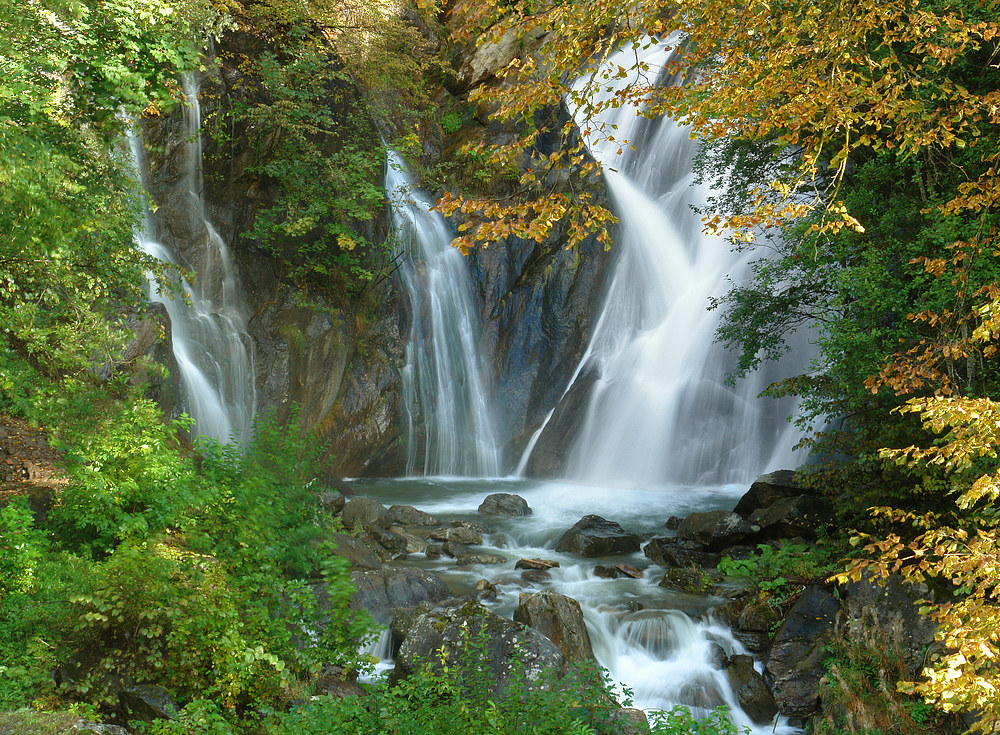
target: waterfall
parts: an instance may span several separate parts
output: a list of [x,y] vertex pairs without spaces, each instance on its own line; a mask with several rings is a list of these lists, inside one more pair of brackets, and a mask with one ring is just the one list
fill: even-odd
[[390,199],[394,227],[407,255],[400,272],[409,301],[410,330],[402,381],[408,426],[407,475],[491,477],[499,475],[502,459],[488,374],[479,347],[480,330],[466,260],[451,244],[453,235],[444,218],[431,210],[431,202],[412,185],[401,157],[390,151],[385,183]]
[[[222,442],[244,443],[251,434],[257,403],[253,344],[246,330],[249,319],[240,282],[226,244],[206,215],[202,175],[201,116],[194,76],[187,73],[181,80],[188,105],[183,111],[184,137],[179,153],[183,161],[182,187],[186,213],[195,242],[185,258],[178,248],[159,241],[157,222],[147,209],[144,214],[144,227],[136,236],[140,249],[164,262],[179,265],[196,275],[193,282],[183,279],[171,288],[150,277],[150,300],[163,305],[169,315],[172,347],[180,375],[184,409],[194,420],[193,435],[210,437]],[[137,137],[132,135],[132,146],[137,165],[141,167],[142,153]]]
[[[567,478],[596,484],[621,485],[699,484],[745,482],[776,463],[791,462],[789,447],[795,442],[786,419],[793,409],[788,402],[757,398],[761,390],[778,375],[758,373],[733,385],[726,384],[736,358],[713,340],[721,315],[707,310],[710,297],[722,295],[728,288],[727,277],[738,283],[747,277],[750,255],[732,252],[724,239],[704,235],[692,206],[704,202],[710,191],[694,185],[691,164],[696,149],[688,129],[669,119],[648,120],[628,106],[603,112],[592,128],[613,131],[615,140],[598,139],[596,132],[588,142],[591,152],[602,165],[620,227],[616,241],[618,259],[594,332],[576,375],[596,376],[584,419],[570,447],[564,471]],[[654,76],[669,58],[665,42],[646,49],[643,58]],[[610,68],[635,64],[635,52],[630,49],[612,56],[607,62]],[[615,90],[601,83],[600,93],[610,99]],[[635,152],[620,143],[623,138],[637,146]],[[616,88],[631,80],[615,80]]]

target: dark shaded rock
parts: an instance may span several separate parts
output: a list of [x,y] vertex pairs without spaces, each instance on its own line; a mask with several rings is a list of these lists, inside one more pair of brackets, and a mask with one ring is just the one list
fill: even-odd
[[729,659],[725,671],[731,687],[736,694],[741,707],[755,724],[762,725],[770,723],[778,712],[776,703],[763,678],[754,668],[754,661],[750,656],[738,655]]
[[638,612],[646,608],[640,600],[634,599],[630,599],[627,603],[627,608],[629,612],[633,613]]
[[455,541],[446,541],[441,546],[441,552],[445,555],[454,558],[465,556],[469,556],[473,553],[470,547]]
[[392,522],[387,509],[381,503],[369,498],[356,498],[346,502],[341,513],[341,519],[346,527],[352,529],[358,527],[371,528],[380,527],[387,528]]
[[558,561],[550,560],[521,558],[515,564],[515,569],[526,569],[547,570],[561,566]]
[[364,572],[352,572],[351,579],[356,589],[351,601],[352,609],[365,609],[376,622],[386,625],[392,621],[394,608],[403,607],[413,607],[422,602],[438,602],[448,598],[450,594],[442,580],[436,575],[428,571],[412,568],[384,568],[380,570]]
[[463,566],[476,565],[498,565],[507,563],[507,558],[501,555],[486,553],[472,553],[474,554],[460,555],[456,556],[458,563]]
[[551,575],[547,571],[541,570],[526,570],[522,572],[521,577],[524,581],[535,583],[540,583],[548,581],[551,579]]
[[498,590],[496,585],[485,579],[481,579],[476,583],[475,588],[479,599],[495,599],[498,595]]
[[443,545],[433,544],[428,544],[424,551],[425,557],[429,559],[439,559],[442,555],[443,549]]
[[759,476],[736,505],[733,512],[745,518],[749,517],[753,511],[765,508],[779,501],[803,494],[803,489],[796,483],[793,470],[781,470]]
[[624,529],[618,524],[596,515],[587,515],[579,521],[561,537],[556,546],[556,551],[576,553],[586,557],[592,557],[633,552],[639,550],[641,537]]
[[780,619],[777,613],[768,603],[761,601],[752,601],[744,606],[738,617],[735,627],[742,630],[769,634],[780,624]]
[[824,673],[825,648],[831,638],[840,608],[838,600],[829,592],[821,587],[814,586],[807,589],[795,603],[775,636],[768,655],[765,670],[765,679],[771,687],[780,712],[785,716],[806,717],[819,710],[818,684]]
[[485,536],[490,533],[490,529],[487,523],[480,521],[465,519],[456,520],[450,521],[449,525],[453,528],[457,528],[468,529],[479,533]]
[[772,639],[769,633],[749,631],[738,629],[732,629],[733,637],[741,643],[747,650],[755,655],[759,656],[767,652],[771,644]]
[[120,705],[125,711],[129,720],[141,720],[145,722],[151,722],[155,720],[175,720],[179,714],[178,707],[166,690],[158,686],[150,685],[125,684],[118,695]]
[[596,370],[588,366],[581,372],[565,395],[558,399],[551,417],[541,434],[530,456],[525,469],[526,475],[532,477],[556,477],[563,476],[565,459],[570,442],[584,422],[589,405],[591,391],[599,376]]
[[708,572],[693,568],[670,568],[659,583],[659,586],[683,592],[695,594],[705,594],[715,581]]
[[722,669],[728,661],[729,657],[722,645],[717,642],[712,642],[710,645],[710,651],[708,657],[709,662],[716,668]]
[[807,539],[815,539],[817,530],[830,522],[834,516],[832,506],[823,499],[806,495],[800,495],[790,498],[784,498],[764,508],[753,511],[748,518],[749,522],[761,527],[760,538],[766,540],[782,539],[800,537]]
[[595,660],[591,642],[579,603],[572,598],[552,591],[544,591],[535,593],[522,593],[519,598],[519,604],[513,615],[514,621],[528,626],[540,632],[554,644],[571,661]]
[[438,525],[439,521],[430,514],[420,510],[410,505],[392,505],[386,510],[391,523],[406,526],[423,526]]
[[[567,660],[552,643],[537,631],[501,617],[476,602],[468,602],[456,607],[438,608],[422,614],[415,619],[396,656],[396,666],[389,678],[390,685],[408,676],[428,661],[437,668],[443,665],[466,676],[487,670],[490,684],[488,692],[490,698],[502,698],[516,669],[521,667],[527,680],[540,685],[547,672],[565,672]],[[471,651],[469,641],[484,641],[483,651]]]
[[644,555],[654,563],[667,567],[687,567],[696,566],[714,569],[718,565],[721,555],[687,549],[682,546],[679,539],[672,537],[657,537],[650,540],[643,549]]
[[391,554],[393,558],[407,554],[408,543],[407,539],[402,535],[386,529],[375,526],[370,528],[368,533],[374,541]]
[[406,553],[420,553],[424,552],[428,545],[427,540],[398,526],[390,526],[389,530],[401,537],[406,541]]
[[372,549],[358,538],[345,534],[335,534],[330,540],[336,545],[335,554],[345,558],[350,562],[353,568],[363,570],[373,570],[381,568],[382,562]]
[[506,493],[495,493],[487,496],[477,509],[479,513],[487,515],[498,515],[515,517],[530,516],[532,512],[526,501],[518,495]]
[[874,579],[867,575],[857,582],[850,582],[842,588],[846,595],[846,607],[847,617],[843,632],[846,637],[861,644],[902,651],[911,674],[917,673],[924,663],[924,652],[934,641],[937,626],[932,620],[920,614],[918,608],[921,601],[933,600],[928,587],[922,583],[904,580],[899,574],[892,574],[886,579]]
[[473,529],[460,526],[458,527],[448,527],[436,529],[430,532],[429,537],[434,540],[455,542],[468,545],[478,545],[483,543],[483,537],[480,531]]
[[683,521],[683,518],[676,516],[670,516],[664,524],[665,527],[671,530],[677,530],[680,526]]
[[330,666],[325,669],[316,680],[317,693],[340,699],[353,696],[367,696],[367,692],[356,683],[357,675],[355,671],[352,675],[339,666]]
[[339,490],[323,490],[319,496],[319,501],[322,508],[326,511],[335,515],[341,512],[346,502],[344,495]]
[[600,565],[595,565],[593,572],[594,576],[607,579],[614,579],[620,577],[620,572],[616,566]]
[[727,511],[710,511],[701,513],[692,513],[682,523],[677,531],[679,539],[696,542],[710,551],[717,551],[726,547],[735,545],[759,532],[760,527],[748,522],[738,515]]

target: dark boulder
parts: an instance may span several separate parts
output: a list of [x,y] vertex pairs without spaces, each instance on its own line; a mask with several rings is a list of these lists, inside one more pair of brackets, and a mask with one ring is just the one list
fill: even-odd
[[408,543],[407,539],[403,536],[390,530],[375,526],[369,529],[368,534],[375,542],[387,552],[390,558],[396,558],[403,556],[407,553]]
[[410,505],[392,505],[386,510],[391,523],[406,526],[423,526],[438,525],[439,521],[433,516]]
[[179,714],[179,709],[167,691],[161,687],[153,685],[124,684],[118,695],[120,705],[129,720],[140,720],[144,722],[151,722],[155,720],[175,720]]
[[443,581],[436,575],[428,571],[412,568],[384,568],[376,571],[352,572],[351,578],[356,590],[351,602],[352,609],[365,609],[377,623],[388,624],[392,621],[394,608],[414,607],[422,602],[438,602],[448,598],[450,594]]
[[478,545],[483,543],[483,537],[480,531],[470,528],[460,526],[458,527],[445,527],[436,529],[430,532],[429,537],[434,540],[454,542],[467,545]]
[[768,688],[763,677],[755,669],[753,660],[750,656],[738,655],[730,658],[725,668],[725,672],[730,685],[736,695],[741,707],[754,723],[758,725],[766,725],[773,720],[778,711],[774,698]]
[[596,515],[587,515],[579,521],[560,538],[556,546],[556,551],[576,553],[586,557],[593,557],[634,552],[640,549],[640,537],[623,529],[619,524]]
[[765,666],[765,679],[771,687],[780,713],[790,717],[807,717],[819,711],[818,685],[825,671],[823,663],[827,655],[825,648],[831,639],[840,609],[840,603],[828,590],[815,586],[809,588],[799,597],[775,635]]
[[388,530],[401,537],[406,541],[406,553],[421,553],[425,551],[428,545],[427,540],[415,534],[410,532],[399,526],[390,526]]
[[580,604],[572,598],[552,591],[544,591],[535,593],[522,593],[519,598],[519,604],[513,615],[513,620],[528,626],[540,632],[554,644],[571,661],[595,660],[591,642]]
[[542,583],[550,580],[551,576],[548,571],[530,569],[522,572],[521,577],[524,581],[531,583]]
[[720,555],[701,551],[684,548],[679,539],[672,537],[657,537],[650,540],[643,549],[644,555],[654,563],[667,567],[688,567],[695,566],[715,569],[720,559]]
[[677,591],[693,594],[706,594],[717,581],[717,574],[694,568],[677,568],[669,568],[659,583],[659,586]]
[[507,493],[495,493],[487,496],[478,508],[478,512],[485,515],[496,515],[516,517],[529,516],[532,512],[526,501],[520,496]]
[[842,630],[846,637],[862,645],[902,651],[911,674],[916,674],[922,666],[926,649],[934,643],[937,627],[936,622],[919,613],[918,605],[932,597],[926,584],[904,580],[900,574],[890,574],[887,579],[875,579],[867,575],[857,582],[850,582],[842,588],[846,598],[846,622]]
[[823,499],[807,495],[800,495],[794,497],[781,499],[765,508],[754,510],[748,517],[748,522],[761,527],[759,538],[763,540],[770,540],[800,537],[811,540],[816,538],[816,531],[830,522],[834,516],[832,507]]
[[341,512],[346,502],[344,495],[339,490],[323,490],[319,496],[319,501],[323,510],[335,515]]
[[476,602],[468,602],[456,607],[437,608],[421,614],[415,618],[396,656],[396,665],[389,679],[392,684],[408,676],[427,662],[436,667],[446,666],[450,671],[457,672],[464,678],[487,676],[489,698],[502,698],[510,684],[512,675],[520,668],[527,681],[542,684],[548,672],[557,675],[566,671],[567,660],[554,644],[537,631],[501,617]]
[[790,470],[781,470],[759,476],[736,505],[734,512],[747,519],[753,511],[768,507],[779,501],[803,494],[803,490],[795,480],[795,473]]
[[381,503],[369,498],[356,498],[346,502],[341,513],[341,520],[347,528],[353,529],[358,527],[370,528],[375,527],[388,527],[392,522],[387,509]]
[[364,570],[373,570],[381,568],[382,563],[378,556],[371,548],[358,538],[345,534],[336,534],[330,539],[336,546],[334,553],[346,559],[350,562],[353,569]]
[[677,531],[679,539],[696,542],[709,551],[718,551],[737,544],[759,532],[760,527],[745,520],[735,513],[720,510],[690,514],[682,523]]
[[441,552],[445,555],[454,558],[471,555],[473,553],[471,548],[464,544],[454,541],[446,541],[441,546]]

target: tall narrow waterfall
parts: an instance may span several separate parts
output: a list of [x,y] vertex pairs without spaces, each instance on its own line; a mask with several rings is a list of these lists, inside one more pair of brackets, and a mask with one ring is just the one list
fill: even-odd
[[402,387],[408,416],[408,450],[407,473],[441,476],[492,477],[500,473],[501,457],[489,377],[480,353],[478,311],[475,307],[467,265],[460,253],[451,246],[453,235],[442,215],[430,210],[431,202],[412,185],[401,157],[390,152],[384,189],[389,193],[395,229],[407,254],[401,273],[409,301],[410,329]]
[[[222,441],[242,443],[249,438],[257,404],[253,347],[247,331],[248,313],[243,300],[242,289],[227,246],[206,215],[203,193],[201,128],[201,116],[194,76],[186,75],[182,80],[188,106],[184,110],[184,141],[182,145],[184,195],[187,199],[186,212],[191,221],[187,229],[197,242],[182,255],[177,243],[161,243],[155,218],[146,211],[144,229],[137,237],[140,248],[160,260],[178,265],[195,274],[193,283],[181,280],[179,294],[172,296],[152,280],[150,286],[150,300],[163,304],[170,318],[172,347],[180,374],[184,408],[195,421],[193,433]],[[141,153],[134,139],[137,161],[141,162]]]
[[[747,275],[748,256],[732,253],[725,240],[704,235],[691,205],[703,202],[709,192],[692,184],[691,164],[695,149],[688,130],[667,119],[651,121],[637,115],[632,107],[608,111],[600,122],[619,139],[610,142],[593,137],[590,150],[603,166],[620,227],[616,243],[619,259],[589,347],[578,373],[596,376],[585,417],[569,453],[565,470],[567,477],[597,484],[696,484],[745,481],[777,462],[787,462],[793,439],[785,435],[791,406],[757,396],[767,381],[760,374],[730,386],[725,381],[734,364],[733,357],[713,341],[720,315],[707,310],[710,296],[724,294],[728,277],[738,282]],[[668,56],[662,44],[645,51],[651,75],[663,68]],[[633,50],[608,59],[611,67],[636,61]],[[636,151],[620,151],[622,138],[636,144]]]

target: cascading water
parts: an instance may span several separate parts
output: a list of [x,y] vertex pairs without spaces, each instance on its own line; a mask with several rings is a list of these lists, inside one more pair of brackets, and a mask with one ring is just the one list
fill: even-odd
[[390,152],[385,184],[389,196],[396,233],[408,253],[401,272],[408,297],[411,324],[402,383],[408,419],[408,450],[407,473],[440,476],[493,477],[500,473],[502,455],[498,442],[488,374],[481,361],[478,323],[466,261],[451,244],[453,235],[442,215],[431,211],[431,203],[412,184],[400,156]]
[[[145,213],[143,232],[137,233],[139,248],[164,262],[182,266],[197,274],[193,284],[182,278],[175,296],[151,278],[150,299],[165,306],[170,319],[172,348],[180,374],[184,408],[194,420],[193,435],[213,438],[222,442],[244,443],[250,436],[257,402],[253,347],[246,330],[249,316],[243,301],[242,289],[229,252],[222,238],[206,216],[203,194],[202,151],[200,135],[201,117],[194,75],[185,75],[181,81],[189,105],[184,110],[185,137],[180,154],[183,158],[184,174],[181,185],[186,189],[189,230],[197,241],[189,259],[184,258],[177,247],[169,247],[158,239],[156,222],[147,209]],[[141,149],[137,137],[133,135],[132,145],[138,166],[142,162]]]
[[[718,705],[728,706],[735,724],[759,735],[798,732],[782,718],[756,725],[742,709],[721,661],[746,652],[727,627],[716,623],[709,612],[718,599],[673,592],[657,585],[664,571],[639,554],[590,561],[553,550],[559,536],[584,514],[598,513],[647,538],[669,534],[662,525],[667,516],[734,507],[741,491],[734,485],[791,460],[792,432],[781,419],[793,408],[756,397],[768,376],[758,376],[734,388],[725,384],[732,358],[712,343],[718,317],[706,309],[709,297],[725,291],[727,275],[737,281],[746,273],[747,259],[731,254],[723,241],[705,239],[690,205],[704,200],[707,191],[691,186],[692,144],[685,129],[668,120],[647,120],[621,109],[600,122],[639,147],[639,153],[618,154],[619,142],[591,140],[592,153],[603,164],[621,228],[616,246],[620,257],[590,344],[571,382],[584,375],[593,382],[587,409],[567,461],[567,481],[495,480],[456,483],[416,481],[359,483],[358,490],[386,502],[415,502],[444,521],[473,517],[484,494],[500,491],[517,492],[535,509],[531,518],[491,519],[490,550],[508,557],[509,565],[456,567],[444,560],[415,560],[438,570],[457,590],[469,590],[484,576],[499,588],[499,598],[491,604],[500,614],[511,615],[526,584],[513,565],[518,558],[548,558],[560,563],[539,586],[553,589],[580,601],[598,662],[634,694],[635,705],[654,711],[687,704],[699,716]],[[424,254],[405,276],[414,312],[406,380],[425,414],[470,398],[436,398],[442,384],[472,382],[452,377],[449,359],[439,368],[430,318],[444,308],[426,285],[439,266],[430,262],[447,248],[450,233],[420,199],[415,207],[395,207],[398,226],[425,247],[432,231],[441,246]],[[452,457],[461,455],[454,442],[477,435],[469,423],[472,412],[464,410],[426,428],[424,466],[439,472],[450,466],[434,455],[440,443]],[[597,579],[592,574],[593,562],[616,564],[625,561],[645,570],[639,579]],[[669,58],[663,44],[649,47],[644,60],[652,69]],[[408,192],[409,183],[398,167],[387,181],[387,190]],[[450,344],[476,344],[451,333]]]
[[[576,375],[596,376],[584,419],[568,453],[564,469],[567,478],[594,484],[650,486],[700,485],[747,481],[778,464],[789,463],[795,438],[785,418],[793,411],[789,404],[757,396],[774,375],[756,374],[731,386],[726,380],[735,358],[713,340],[720,316],[707,310],[709,298],[726,292],[728,278],[738,282],[747,275],[749,256],[731,252],[724,241],[704,235],[690,206],[706,201],[707,189],[694,186],[691,164],[695,149],[688,130],[668,119],[648,120],[628,106],[604,112],[590,127],[615,133],[610,141],[594,135],[588,142],[592,153],[603,166],[614,209],[621,223],[616,243],[619,258],[594,334]],[[650,45],[642,58],[654,76],[669,60],[665,44]],[[627,49],[609,58],[608,68],[635,64],[635,52]],[[606,100],[630,79],[623,79],[597,93]],[[622,138],[637,146],[635,152],[621,143]]]

